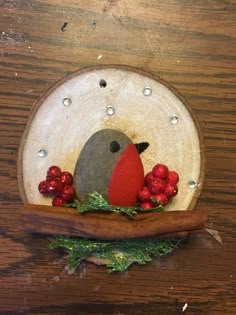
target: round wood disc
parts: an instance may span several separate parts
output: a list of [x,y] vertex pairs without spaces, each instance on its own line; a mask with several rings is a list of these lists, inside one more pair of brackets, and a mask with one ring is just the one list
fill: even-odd
[[[58,165],[63,170],[74,172],[77,159],[86,141],[97,131],[107,128],[117,129],[126,134],[134,143],[149,142],[149,147],[141,155],[145,173],[149,172],[156,163],[165,163],[170,169],[178,172],[180,177],[178,195],[168,204],[167,209],[172,210],[181,210],[192,209],[195,205],[202,187],[204,175],[204,163],[202,139],[197,122],[188,104],[176,91],[165,82],[157,77],[138,69],[125,66],[97,66],[83,69],[73,73],[57,83],[46,92],[34,106],[24,133],[19,151],[18,166],[18,174],[20,194],[24,202],[39,204],[51,204],[51,199],[43,196],[38,192],[38,183],[45,178],[47,170],[51,165]],[[96,173],[93,180],[96,181]]]

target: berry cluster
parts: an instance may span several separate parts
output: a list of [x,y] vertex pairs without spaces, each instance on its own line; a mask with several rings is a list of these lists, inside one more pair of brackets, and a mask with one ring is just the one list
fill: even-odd
[[38,189],[41,194],[48,196],[53,197],[52,204],[53,206],[57,206],[59,207],[73,200],[73,199],[75,195],[75,191],[72,185],[73,183],[73,177],[71,173],[66,171],[62,172],[60,168],[57,166],[52,166],[48,168],[46,179],[40,182],[38,186]]
[[165,207],[169,201],[178,193],[178,189],[177,184],[179,180],[179,176],[177,172],[173,171],[169,171],[167,166],[163,164],[156,164],[153,168],[151,172],[148,173],[145,177],[145,185],[138,193],[138,198],[140,202],[140,207],[146,209],[150,209],[156,206],[160,203]]

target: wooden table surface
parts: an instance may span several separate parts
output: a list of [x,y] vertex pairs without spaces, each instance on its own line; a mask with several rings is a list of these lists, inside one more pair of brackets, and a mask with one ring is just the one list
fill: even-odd
[[[66,0],[2,0],[0,4],[0,69],[1,121],[0,176],[1,180],[0,241],[0,314],[176,314],[187,314],[228,315],[236,314],[236,208],[236,25],[236,0],[160,0],[155,1],[127,0],[76,1]],[[205,233],[193,236],[180,248],[164,258],[157,259],[145,266],[133,266],[123,274],[108,274],[104,267],[86,263],[73,275],[68,275],[64,270],[65,262],[53,263],[60,255],[47,249],[49,241],[46,237],[32,236],[21,231],[19,211],[21,203],[17,181],[17,156],[20,140],[33,104],[53,83],[70,73],[83,67],[99,64],[123,64],[140,68],[159,76],[169,82],[186,98],[199,121],[205,142],[206,176],[202,193],[196,208],[207,210],[212,228],[218,230],[223,240],[222,245]]]

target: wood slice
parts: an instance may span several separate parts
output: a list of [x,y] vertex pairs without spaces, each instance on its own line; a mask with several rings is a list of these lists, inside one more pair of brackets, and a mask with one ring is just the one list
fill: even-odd
[[[179,193],[167,206],[167,210],[185,210],[193,209],[197,201],[202,187],[204,175],[204,167],[203,144],[198,124],[189,106],[179,93],[159,78],[136,68],[125,66],[110,65],[90,67],[75,72],[58,82],[45,93],[34,106],[23,136],[19,151],[18,164],[18,177],[20,193],[23,201],[36,204],[51,205],[51,199],[40,195],[37,188],[39,182],[45,178],[48,167],[52,165],[58,165],[64,170],[74,173],[76,162],[85,143],[94,133],[102,129],[109,128],[121,131],[129,137],[133,143],[147,142],[151,145],[141,155],[145,173],[149,172],[156,163],[164,163],[171,169],[175,170],[180,174]],[[96,182],[96,173],[93,178]]]

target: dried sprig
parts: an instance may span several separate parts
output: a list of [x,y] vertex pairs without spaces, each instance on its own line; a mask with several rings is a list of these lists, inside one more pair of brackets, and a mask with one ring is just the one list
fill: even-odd
[[221,244],[223,243],[222,239],[218,231],[213,229],[206,228],[205,230],[217,241]]

